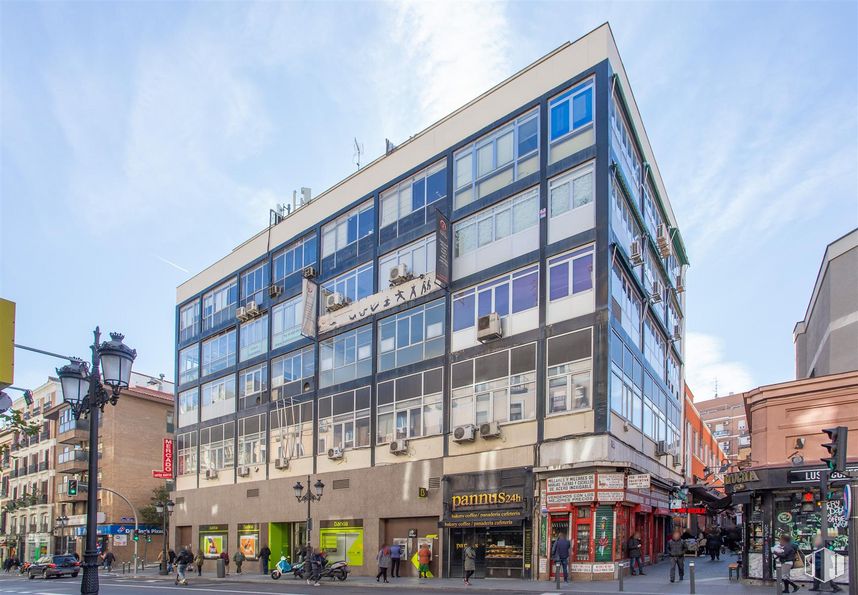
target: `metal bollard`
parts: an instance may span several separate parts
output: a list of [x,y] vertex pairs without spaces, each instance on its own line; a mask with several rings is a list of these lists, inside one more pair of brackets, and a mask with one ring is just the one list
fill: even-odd
[[779,565],[776,560],[775,565],[775,573],[774,590],[776,594],[781,594],[782,576],[782,568],[780,564]]
[[629,566],[625,563],[618,563],[619,572],[618,570],[619,586],[619,592],[624,592],[624,581],[625,569]]
[[689,564],[690,580],[689,584],[690,588],[690,594],[693,595],[696,593],[695,578],[695,562],[691,561]]
[[559,560],[555,560],[554,575],[555,573],[555,586],[556,590],[560,590],[560,573],[561,569]]

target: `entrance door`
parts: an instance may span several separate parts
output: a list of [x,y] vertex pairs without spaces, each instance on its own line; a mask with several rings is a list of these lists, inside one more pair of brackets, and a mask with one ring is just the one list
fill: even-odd
[[178,548],[181,548],[191,546],[191,550],[193,551],[192,542],[193,544],[192,535],[192,526],[180,526],[176,528],[177,535],[176,539]]
[[464,576],[464,548],[469,543],[474,549],[476,554],[474,578],[485,578],[486,572],[485,558],[486,528],[458,528],[449,530],[448,553],[449,578],[460,578]]
[[[549,578],[554,578],[555,565],[552,553],[554,544],[562,532],[570,541],[574,538],[570,533],[569,515],[567,513],[562,515],[552,515],[550,518],[550,539],[548,545],[549,569]],[[570,556],[573,554],[570,551]]]

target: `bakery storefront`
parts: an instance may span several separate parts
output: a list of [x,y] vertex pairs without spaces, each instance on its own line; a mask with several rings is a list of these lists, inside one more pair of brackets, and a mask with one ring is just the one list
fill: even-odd
[[531,578],[532,539],[529,498],[533,491],[531,470],[527,468],[494,472],[446,476],[444,515],[441,524],[445,533],[446,576],[457,578],[464,576],[464,548],[471,544],[476,554],[474,578]]

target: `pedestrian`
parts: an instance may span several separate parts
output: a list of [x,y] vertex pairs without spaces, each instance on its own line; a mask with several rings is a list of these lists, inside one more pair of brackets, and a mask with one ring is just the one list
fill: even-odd
[[271,549],[267,546],[263,546],[259,553],[261,574],[265,575],[268,574],[268,567],[269,561],[271,554]]
[[391,555],[390,548],[383,544],[377,555],[378,567],[378,572],[376,577],[377,583],[383,577],[385,583],[389,583],[387,575],[391,562]]
[[679,581],[684,580],[684,558],[686,551],[686,542],[681,538],[681,533],[678,529],[673,532],[672,537],[667,543],[667,553],[671,559],[670,578],[671,583],[675,582],[675,576],[678,568]]
[[[313,549],[308,542],[307,547],[311,552],[309,555],[310,573],[306,583],[310,584],[314,584],[314,586],[319,586],[323,567],[326,562],[324,552]],[[305,561],[305,567],[309,563]]]
[[103,558],[103,567],[106,572],[112,572],[112,566],[116,559],[115,554],[111,551],[105,551]]
[[469,542],[465,547],[463,554],[464,558],[464,583],[469,586],[471,585],[470,580],[475,571],[475,566],[476,552]]
[[395,544],[390,546],[391,559],[390,574],[390,578],[396,578],[400,577],[400,567],[402,552],[402,546]]
[[563,573],[565,583],[568,583],[568,562],[571,549],[571,543],[566,537],[564,533],[560,532],[552,546],[551,556],[555,563],[559,563]]
[[814,585],[808,591],[821,591],[820,587],[826,585],[830,586],[833,592],[839,592],[843,590],[832,580],[823,581],[822,573],[824,569],[824,552],[822,551],[825,547],[825,543],[821,536],[817,536],[814,540],[813,549],[814,547],[814,578],[813,576]]
[[176,559],[177,575],[176,574],[175,584],[187,585],[186,573],[188,565],[192,563],[194,558],[188,550],[183,548],[180,552]]
[[772,548],[772,553],[774,553],[777,559],[781,563],[780,570],[780,577],[783,583],[783,593],[790,593],[789,587],[792,586],[792,593],[796,592],[801,586],[791,580],[790,576],[798,551],[792,540],[791,536],[787,534],[782,534],[778,545]]
[[424,542],[418,549],[418,564],[419,578],[427,578],[430,571],[430,566],[432,554],[427,543]]
[[218,557],[222,560],[224,564],[225,576],[229,576],[229,565],[230,557],[227,551],[223,550]]
[[710,561],[720,560],[720,552],[723,542],[722,538],[718,529],[713,526],[708,533],[706,539],[706,548],[710,557]]
[[635,532],[628,540],[627,549],[630,560],[630,568],[632,577],[636,574],[635,566],[637,566],[637,574],[645,575],[642,566],[642,544],[641,537],[639,532]]
[[242,570],[242,565],[246,558],[246,557],[240,549],[235,552],[233,556],[233,560],[236,565],[236,574],[241,574]]
[[194,563],[196,567],[197,573],[198,576],[202,576],[201,575],[204,559],[203,551],[204,550],[200,549],[194,558]]
[[168,552],[168,573],[172,573],[174,568],[175,563],[177,556],[174,550],[171,547]]

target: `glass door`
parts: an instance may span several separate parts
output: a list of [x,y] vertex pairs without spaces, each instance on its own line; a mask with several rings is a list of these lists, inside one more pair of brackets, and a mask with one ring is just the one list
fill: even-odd
[[582,506],[576,508],[575,517],[575,531],[573,543],[573,550],[576,562],[589,562],[591,558],[592,526],[591,519],[591,510],[589,506]]
[[[574,536],[570,531],[569,513],[561,515],[552,515],[550,519],[551,523],[550,534],[550,540],[548,545],[549,569],[549,575],[553,580],[555,567],[555,562],[552,555],[553,546],[561,533],[565,535],[570,542],[574,541]],[[570,552],[571,557],[574,552]]]

